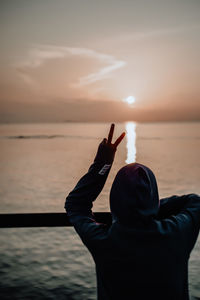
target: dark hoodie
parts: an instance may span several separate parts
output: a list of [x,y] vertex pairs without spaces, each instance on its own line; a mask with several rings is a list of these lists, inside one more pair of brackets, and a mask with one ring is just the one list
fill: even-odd
[[96,266],[98,300],[132,299],[139,300],[147,299],[162,300],[189,300],[188,287],[188,262],[190,253],[193,248],[197,238],[200,226],[200,197],[194,194],[179,196],[173,196],[159,201],[156,179],[152,171],[145,166],[137,163],[130,164],[120,169],[115,178],[110,193],[110,204],[113,222],[111,226],[97,223],[91,211],[92,203],[100,193],[104,185],[114,158],[114,152],[101,143],[94,161],[87,174],[82,177],[74,189],[66,199],[65,207],[71,222],[84,243],[93,256]]

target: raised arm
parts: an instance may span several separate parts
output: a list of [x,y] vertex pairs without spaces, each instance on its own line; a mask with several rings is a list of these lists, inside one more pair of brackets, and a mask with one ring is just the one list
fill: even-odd
[[72,224],[82,217],[87,217],[91,218],[93,217],[91,209],[92,207],[92,203],[98,196],[102,190],[107,178],[112,165],[117,147],[124,137],[125,133],[123,132],[117,140],[112,145],[112,140],[114,129],[114,124],[112,124],[107,139],[105,137],[100,144],[95,158],[93,163],[90,167],[87,174],[86,174],[80,179],[75,187],[69,194],[66,199],[65,208]]
[[189,255],[194,246],[197,239],[200,227],[200,196],[193,194],[187,194],[189,195],[177,196],[173,196],[169,198],[161,199],[159,212],[157,216],[158,219],[163,219],[163,222],[167,222],[169,217],[171,224],[176,225],[172,228],[177,228],[179,235],[181,238],[183,251],[185,251]]
[[175,195],[168,198],[166,198],[160,199],[160,204],[159,211],[157,215],[157,218],[160,219],[166,218],[171,216],[172,215],[177,215],[183,208],[189,204],[192,198],[197,195],[192,194],[188,194],[186,195],[179,196]]

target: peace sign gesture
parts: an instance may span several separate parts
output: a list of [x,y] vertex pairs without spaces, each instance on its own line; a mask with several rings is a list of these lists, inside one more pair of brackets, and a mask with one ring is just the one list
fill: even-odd
[[108,135],[107,144],[112,146],[116,148],[117,148],[117,147],[120,143],[124,137],[125,136],[125,132],[122,133],[117,139],[114,144],[111,143],[112,141],[114,131],[115,125],[116,124],[111,124],[110,130]]
[[112,141],[114,130],[115,124],[111,124],[111,125],[107,140],[105,137],[103,140],[100,144],[95,159],[96,162],[112,163],[114,159],[115,154],[117,147],[125,136],[125,132],[122,133],[113,144]]

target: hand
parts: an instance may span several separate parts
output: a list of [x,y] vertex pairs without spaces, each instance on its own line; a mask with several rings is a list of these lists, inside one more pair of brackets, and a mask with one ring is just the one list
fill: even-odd
[[105,137],[103,140],[100,144],[98,149],[97,154],[95,158],[95,161],[107,163],[112,163],[114,159],[114,157],[117,147],[125,136],[125,132],[122,133],[112,145],[112,141],[114,130],[115,124],[111,124],[111,125],[107,140]]

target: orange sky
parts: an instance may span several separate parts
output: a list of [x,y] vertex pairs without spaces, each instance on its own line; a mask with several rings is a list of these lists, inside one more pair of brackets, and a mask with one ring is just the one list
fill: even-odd
[[[55,1],[51,0],[19,1],[4,0],[0,4],[0,43],[1,47],[0,96],[0,121],[4,122],[84,120],[123,120],[129,119],[148,120],[195,120],[200,119],[200,87],[199,83],[200,73],[199,57],[200,49],[200,1],[171,0],[165,1],[156,0],[148,1],[112,0],[108,1],[86,0]],[[135,96],[136,102],[132,107],[121,101],[129,95]]]

